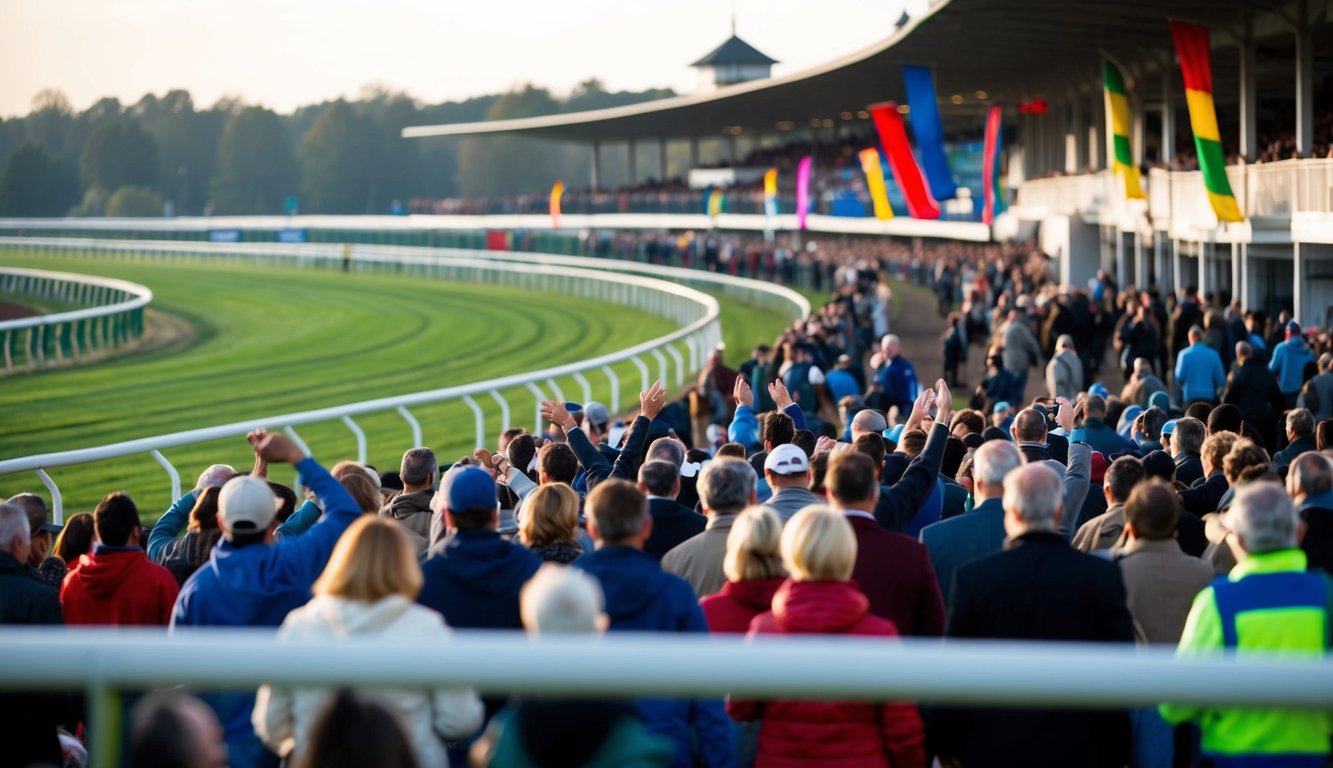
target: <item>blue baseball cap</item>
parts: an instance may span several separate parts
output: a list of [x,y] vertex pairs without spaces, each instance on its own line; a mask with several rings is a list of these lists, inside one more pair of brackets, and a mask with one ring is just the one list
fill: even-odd
[[882,436],[886,439],[896,444],[898,443],[902,433],[904,431],[905,425],[900,424],[891,428],[884,430]]
[[1007,401],[999,401],[994,404],[993,412],[1008,411],[1012,410],[1011,404]]
[[458,511],[498,507],[495,481],[487,471],[475,466],[462,466],[453,468],[446,473],[443,479],[449,509]]
[[1161,435],[1169,435],[1173,434],[1177,421],[1178,420],[1168,420],[1163,426],[1161,430]]
[[1105,385],[1099,382],[1095,382],[1088,390],[1090,395],[1096,395],[1105,399],[1109,397],[1109,391]]

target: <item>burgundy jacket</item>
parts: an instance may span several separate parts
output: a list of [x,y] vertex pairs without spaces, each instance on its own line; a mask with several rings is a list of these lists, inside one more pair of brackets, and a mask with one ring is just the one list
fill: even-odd
[[[835,765],[845,768],[922,768],[925,764],[923,727],[916,705],[909,702],[816,701],[782,700],[766,702],[730,701],[727,710],[736,720],[761,720],[755,764],[756,768],[802,768]],[[850,582],[787,582],[775,593],[772,610],[757,616],[751,624],[750,637],[762,634],[850,634],[892,638],[898,635],[893,623],[870,614],[868,600]]]
[[757,616],[770,610],[774,594],[784,582],[785,578],[775,578],[742,582],[726,582],[720,591],[702,598],[699,602],[711,633],[728,633],[743,634],[749,631],[752,620]]
[[938,581],[925,546],[911,538],[885,529],[872,519],[857,515],[848,515],[857,540],[857,557],[852,579],[869,600],[871,613],[893,622],[903,636],[943,637],[946,615]]

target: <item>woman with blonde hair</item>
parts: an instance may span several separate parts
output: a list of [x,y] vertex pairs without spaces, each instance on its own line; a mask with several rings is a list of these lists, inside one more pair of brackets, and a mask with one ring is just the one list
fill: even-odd
[[518,534],[519,543],[526,547],[543,561],[568,565],[584,553],[577,542],[579,497],[571,487],[562,483],[549,483],[538,488],[523,502],[523,515]]
[[727,579],[720,591],[700,599],[700,605],[711,632],[744,634],[748,631],[753,618],[769,610],[773,597],[787,577],[780,551],[783,523],[771,508],[759,504],[745,509],[737,516],[727,537],[727,548],[722,567]]
[[[925,765],[922,723],[915,704],[899,702],[888,703],[779,700],[767,702],[731,701],[727,711],[737,720],[748,721],[762,717],[755,765],[810,766],[838,765],[871,768],[919,768]],[[897,629],[892,622],[869,614],[869,601],[850,580],[856,558],[857,544],[851,525],[841,513],[824,506],[810,506],[788,521],[781,539],[782,558],[791,577],[774,595],[772,610],[754,618],[749,634],[841,634],[897,637]]]
[[[414,603],[423,582],[414,547],[395,521],[367,515],[354,522],[339,540],[323,573],[312,587],[312,601],[290,613],[277,634],[280,639],[297,643],[319,639],[361,639],[399,642],[405,639],[446,642],[451,633],[439,614]],[[418,690],[384,689],[360,692],[382,704],[403,722],[419,766],[446,766],[447,760],[443,739],[461,739],[474,733],[482,721],[482,705],[473,690]],[[299,761],[310,742],[311,727],[334,692],[317,688],[286,689],[264,685],[259,690],[252,718],[256,733],[269,748],[292,761]]]

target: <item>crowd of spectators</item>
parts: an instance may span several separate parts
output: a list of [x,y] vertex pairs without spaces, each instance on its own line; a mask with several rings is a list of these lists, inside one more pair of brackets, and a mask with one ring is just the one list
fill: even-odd
[[[394,472],[342,460],[328,470],[281,434],[250,433],[256,463],[245,471],[215,464],[146,531],[130,494],[108,493],[92,512],[53,526],[41,496],[22,493],[0,506],[0,623],[86,626],[267,627],[293,647],[319,638],[448,641],[452,630],[485,629],[546,635],[636,632],[896,636],[1176,645],[1185,657],[1232,649],[1314,658],[1327,652],[1333,562],[1333,356],[1327,337],[1187,289],[1179,297],[1117,284],[1103,273],[1090,286],[1060,286],[1031,245],[898,244],[865,240],[806,248],[830,300],[732,368],[719,347],[687,390],[671,397],[659,381],[640,394],[637,410],[615,415],[601,403],[542,402],[543,433],[507,430],[493,446],[450,461],[425,447],[408,447]],[[577,700],[480,697],[470,689],[337,691],[264,685],[243,693],[152,691],[137,702],[128,720],[132,765],[500,765],[929,765],[1185,765],[1202,756],[1219,765],[1324,765],[1333,723],[1327,712],[1176,705],[1103,711],[918,706],[914,703],[722,699]],[[6,765],[80,764],[80,703],[49,694],[6,696],[0,718]],[[972,389],[959,380],[966,365],[921,378],[906,354],[923,340],[896,336],[890,277],[928,285],[945,326],[943,360],[984,348],[988,375]],[[646,260],[682,256],[672,238],[616,236],[612,247]],[[710,257],[692,266],[781,275],[779,261]],[[270,463],[294,464],[305,486],[296,490],[266,479]]]

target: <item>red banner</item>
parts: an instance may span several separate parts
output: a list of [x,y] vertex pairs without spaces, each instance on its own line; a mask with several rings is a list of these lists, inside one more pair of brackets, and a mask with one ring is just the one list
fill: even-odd
[[940,207],[931,195],[922,172],[912,152],[901,117],[894,102],[870,106],[869,109],[896,182],[905,195],[910,217],[921,219],[939,219]]

